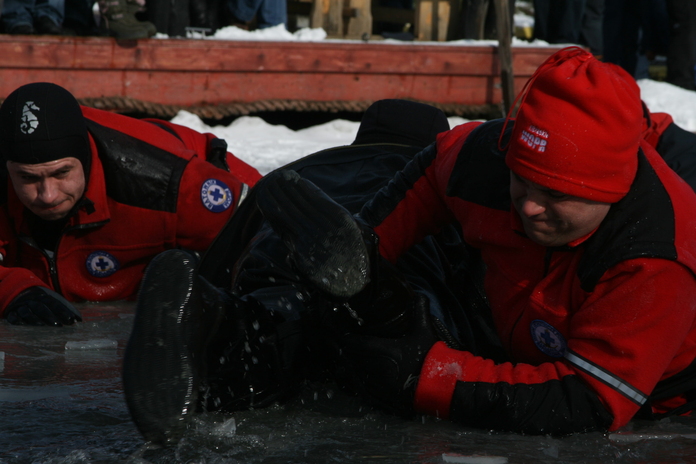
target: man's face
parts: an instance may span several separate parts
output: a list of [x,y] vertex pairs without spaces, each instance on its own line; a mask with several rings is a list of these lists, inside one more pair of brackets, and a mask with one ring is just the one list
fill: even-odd
[[16,193],[21,202],[31,211],[44,220],[56,220],[65,217],[84,193],[86,182],[82,165],[78,159],[73,157],[66,157],[58,160],[36,164],[26,164],[7,161],[8,172]]
[[525,232],[529,238],[540,245],[549,246],[561,246],[580,238],[595,230],[606,216],[610,208],[611,204],[597,202],[565,194],[545,187],[518,176],[511,171],[511,179],[510,190],[512,202],[522,221]]

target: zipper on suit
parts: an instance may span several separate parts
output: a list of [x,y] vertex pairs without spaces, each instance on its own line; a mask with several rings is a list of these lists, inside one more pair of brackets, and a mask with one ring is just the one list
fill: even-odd
[[54,291],[62,295],[61,287],[59,282],[56,258],[62,237],[68,232],[75,230],[82,230],[90,228],[99,227],[111,221],[108,218],[107,220],[95,223],[86,224],[68,227],[62,231],[57,240],[54,252],[50,253],[46,250],[40,247],[32,237],[22,235],[18,238],[26,244],[35,249],[44,256],[49,266],[49,274]]

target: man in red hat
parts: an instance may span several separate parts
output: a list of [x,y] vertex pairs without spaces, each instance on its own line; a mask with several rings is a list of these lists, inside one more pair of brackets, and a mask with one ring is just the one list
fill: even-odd
[[[688,150],[664,150],[669,166],[644,137],[659,145],[674,143],[681,136],[647,120],[635,81],[617,66],[603,64],[579,48],[570,48],[553,55],[530,80],[514,123],[503,120],[469,123],[444,132],[431,112],[401,104],[374,105],[365,115],[354,147],[321,152],[264,177],[197,266],[187,254],[172,249],[156,257],[148,268],[138,300],[134,326],[124,358],[124,390],[132,417],[146,439],[166,444],[177,443],[196,409],[235,411],[286,400],[311,373],[327,368],[329,377],[386,410],[410,417],[420,412],[487,429],[546,434],[621,428],[640,410],[649,418],[690,411],[696,394],[696,240],[696,193],[674,172],[683,166],[695,186]],[[437,141],[395,163],[383,163],[420,133],[419,147]]]
[[[356,223],[346,211],[321,204],[315,211],[326,216],[314,222],[312,233],[320,239],[306,244],[292,219],[270,202],[263,212],[293,252],[295,267],[314,287],[362,314],[353,299],[367,290],[380,261],[370,259],[368,235],[375,233],[381,257],[393,263],[424,237],[453,222],[461,227],[464,241],[478,253],[485,269],[480,277],[504,356],[477,349],[461,338],[458,346],[437,340],[426,306],[417,303],[411,325],[400,337],[365,333],[365,328],[339,331],[331,338],[339,349],[339,362],[356,390],[386,409],[405,414],[424,413],[486,429],[538,434],[560,434],[592,430],[616,430],[635,417],[656,418],[691,412],[696,403],[696,194],[642,137],[644,114],[636,82],[617,66],[601,63],[579,48],[562,49],[541,66],[527,84],[515,119],[468,123],[439,135],[437,143],[423,151],[361,210]],[[318,203],[309,197],[304,206],[297,202],[312,188],[288,175],[279,175],[266,183],[286,192],[300,211]]]
[[144,121],[81,106],[67,90],[51,83],[34,83],[20,87],[7,97],[0,108],[0,163],[7,171],[0,176],[5,183],[0,190],[0,312],[10,323],[40,325],[63,325],[82,319],[69,301],[101,301],[135,298],[145,266],[157,253],[174,248],[204,251],[237,207],[248,189],[260,176],[256,170],[226,152],[226,143],[210,134],[201,134],[181,126],[158,120]]

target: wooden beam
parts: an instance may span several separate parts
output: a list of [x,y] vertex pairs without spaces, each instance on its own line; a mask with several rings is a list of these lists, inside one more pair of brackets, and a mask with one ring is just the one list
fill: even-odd
[[371,9],[371,0],[346,0],[346,4],[348,13],[344,12],[345,30],[345,38],[350,39],[368,39],[372,33],[372,25],[373,21]]
[[511,47],[512,34],[509,5],[508,0],[495,0],[495,9],[497,25],[498,41],[498,57],[500,61],[500,71],[504,111],[506,115],[511,107],[514,97],[514,78]]
[[[474,105],[498,104],[501,100],[500,67],[495,45],[445,45],[410,43],[393,44],[381,42],[266,42],[174,39],[163,40],[117,41],[113,39],[46,36],[18,36],[0,35],[0,100],[18,87],[30,82],[47,81],[64,86],[79,98],[123,97],[163,104],[188,106],[272,100],[325,101],[372,101],[384,98],[404,98],[445,104]],[[562,47],[514,47],[512,57],[515,69],[514,84],[518,92],[542,61]]]

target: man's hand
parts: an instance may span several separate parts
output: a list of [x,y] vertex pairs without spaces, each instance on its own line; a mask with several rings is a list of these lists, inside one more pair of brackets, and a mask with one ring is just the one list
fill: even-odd
[[9,323],[20,325],[34,325],[39,326],[43,325],[56,326],[70,325],[77,321],[82,321],[81,315],[75,307],[59,294],[45,287],[36,286],[28,289],[18,295],[6,308],[4,314]]
[[401,338],[385,338],[377,336],[349,334],[338,337],[336,343],[339,349],[339,367],[346,380],[357,392],[377,406],[392,413],[404,416],[413,415],[413,401],[418,378],[427,353],[437,340],[430,317],[428,299],[417,293],[413,309],[414,313],[408,332]]

